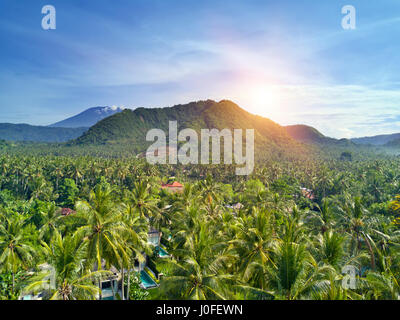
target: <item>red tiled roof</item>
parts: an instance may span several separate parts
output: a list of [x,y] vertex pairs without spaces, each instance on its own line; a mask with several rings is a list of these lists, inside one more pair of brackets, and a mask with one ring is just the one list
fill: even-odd
[[173,188],[180,188],[184,186],[178,182],[174,182],[171,184],[162,184],[162,187]]

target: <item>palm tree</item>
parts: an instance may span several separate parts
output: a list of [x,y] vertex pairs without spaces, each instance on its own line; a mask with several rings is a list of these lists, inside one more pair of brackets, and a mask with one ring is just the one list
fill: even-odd
[[321,281],[316,285],[315,285],[311,294],[311,298],[314,300],[361,300],[365,298],[362,294],[359,294],[353,290],[344,288],[342,284],[343,276],[331,270],[328,272],[327,279]]
[[237,231],[235,237],[229,242],[234,250],[240,258],[238,265],[238,270],[243,276],[243,281],[261,289],[266,289],[264,273],[266,266],[272,263],[271,257],[270,256],[276,244],[276,240],[273,227],[271,223],[271,212],[269,212],[264,209],[253,208],[251,214],[246,216],[240,217],[232,228]]
[[59,182],[60,178],[62,178],[64,174],[62,166],[60,166],[56,165],[55,167],[54,165],[53,174],[55,175],[56,179],[56,190],[58,190]]
[[128,265],[129,258],[125,241],[123,235],[131,233],[121,217],[121,207],[114,202],[114,196],[112,188],[107,184],[98,184],[94,190],[90,192],[89,201],[81,201],[77,202],[76,207],[79,215],[86,220],[86,224],[76,230],[76,235],[88,243],[87,258],[88,268],[93,268],[92,263],[95,263],[100,271],[103,267],[103,261],[106,262],[105,267],[110,268],[113,262],[119,265]]
[[227,272],[228,265],[233,259],[233,255],[228,252],[226,242],[220,242],[216,234],[212,232],[212,222],[207,223],[203,220],[195,220],[194,232],[186,235],[184,243],[178,238],[174,239],[175,249],[171,252],[176,259],[169,262],[173,274],[164,277],[160,289],[166,296],[178,298],[203,300],[206,299],[226,299],[233,296],[233,292],[228,288],[234,286],[237,282],[235,277]]
[[344,256],[344,246],[345,238],[343,235],[336,233],[331,230],[318,237],[318,241],[319,249],[318,254],[323,262],[336,268],[338,268],[340,263]]
[[399,274],[395,275],[390,269],[385,272],[380,273],[376,272],[368,272],[366,281],[368,287],[372,289],[372,294],[375,299],[382,299],[386,300],[390,299],[395,300],[400,300],[400,293]]
[[198,187],[200,191],[200,194],[203,199],[207,205],[209,205],[214,202],[218,201],[220,198],[221,187],[220,184],[214,181],[211,175],[208,175],[206,179],[201,181],[198,183]]
[[52,238],[53,233],[57,230],[57,224],[59,220],[62,216],[60,215],[54,202],[48,204],[45,212],[40,212],[40,213],[42,217],[41,225],[39,229],[39,238],[48,240]]
[[151,189],[151,185],[143,180],[135,183],[132,191],[127,194],[129,198],[133,208],[138,211],[141,218],[147,217],[147,218],[151,217],[156,216],[159,211],[157,205],[157,201],[152,194]]
[[170,262],[173,268],[173,275],[164,277],[159,290],[164,293],[166,297],[172,297],[186,299],[203,300],[216,299],[220,299],[224,300],[230,297],[229,293],[226,286],[234,279],[232,275],[221,272],[221,265],[223,262],[224,256],[218,256],[214,259],[209,261],[207,267],[193,257],[188,257],[184,260],[179,262],[175,261]]
[[17,217],[9,218],[5,217],[0,225],[0,267],[3,271],[12,273],[12,293],[15,289],[15,275],[21,267],[27,267],[32,262],[33,258],[34,249],[28,241],[25,235],[24,226],[25,221]]
[[24,290],[25,293],[31,292],[44,291],[48,293],[49,300],[68,300],[95,299],[100,293],[98,286],[94,284],[94,280],[110,273],[105,271],[90,272],[84,267],[87,256],[87,242],[82,242],[78,237],[70,236],[62,237],[60,233],[56,230],[50,244],[42,242],[43,250],[49,265],[42,271],[36,273]]
[[322,201],[322,205],[320,206],[317,204],[313,205],[317,208],[318,212],[312,211],[310,211],[311,216],[310,219],[314,223],[321,233],[325,233],[333,227],[334,223],[333,211],[331,199],[325,198]]
[[346,194],[347,201],[339,207],[342,216],[342,220],[343,224],[347,227],[347,231],[351,234],[354,243],[356,244],[352,246],[356,256],[362,248],[362,238],[365,242],[368,250],[370,254],[371,260],[371,265],[372,269],[375,269],[375,254],[372,248],[371,243],[371,238],[369,235],[369,227],[370,229],[368,218],[369,213],[367,209],[362,205],[362,200],[360,197],[356,197],[352,201]]
[[304,244],[298,244],[291,242],[283,242],[275,249],[274,256],[274,264],[267,267],[266,274],[268,277],[268,283],[274,294],[277,299],[283,299],[292,300],[300,298],[304,298],[304,296],[312,292],[313,287],[317,287],[323,281],[326,274],[331,268],[327,266],[319,266],[314,259]]
[[[127,292],[127,297],[130,297],[130,284],[131,270],[136,260],[140,263],[145,262],[145,254],[151,254],[151,249],[148,243],[148,225],[147,220],[140,217],[139,213],[134,210],[130,205],[124,204],[122,210],[123,213],[122,217],[123,223],[127,226],[124,230],[121,236],[125,244],[125,249],[129,258],[124,265],[124,259],[121,259],[119,265],[124,279],[124,268],[126,267],[128,271]],[[122,281],[122,293],[125,294],[125,288],[124,290],[125,281]]]

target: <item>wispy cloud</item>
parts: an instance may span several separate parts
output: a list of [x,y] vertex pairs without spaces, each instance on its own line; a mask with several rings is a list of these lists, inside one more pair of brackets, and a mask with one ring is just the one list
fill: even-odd
[[400,51],[400,42],[395,40],[400,31],[400,19],[397,15],[400,3],[388,0],[377,3],[354,0],[358,15],[357,30],[347,32],[341,28],[341,1],[307,2],[251,0],[226,2],[221,0],[177,1],[122,0],[115,4],[100,0],[95,5],[74,0],[66,1],[54,0],[58,16],[57,31],[44,33],[38,20],[38,5],[28,0],[17,1],[4,0],[1,5],[9,10],[0,10],[0,40],[2,44],[0,55],[0,120],[11,119],[38,124],[51,123],[95,105],[114,105],[160,107],[201,99],[232,99],[249,111],[268,117],[282,124],[303,123],[313,125],[326,134],[336,137],[347,137],[399,131],[400,57],[393,53]]

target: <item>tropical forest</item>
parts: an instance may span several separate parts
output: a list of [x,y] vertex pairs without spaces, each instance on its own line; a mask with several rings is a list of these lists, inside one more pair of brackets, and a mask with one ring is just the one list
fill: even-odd
[[400,54],[400,1],[355,1],[346,5],[343,1],[265,0],[162,0],[75,1],[0,0],[0,300],[6,304],[32,304],[39,306],[51,300],[86,301],[112,310],[114,318],[122,311],[107,304],[136,305],[127,314],[136,316],[141,306],[155,316],[185,317],[189,316],[248,315],[258,306],[275,305],[320,300],[400,300]]
[[[151,165],[143,157],[131,155],[121,156],[115,144],[103,143],[87,148],[74,141],[64,144],[56,144],[4,142],[0,159],[0,240],[1,299],[110,299],[133,300],[158,299],[218,299],[287,300],[304,299],[333,300],[398,299],[400,295],[400,187],[399,159],[391,152],[366,152],[366,147],[358,146],[351,141],[312,145],[294,140],[283,128],[266,120],[260,130],[280,130],[278,137],[293,145],[291,154],[282,149],[279,161],[267,150],[264,159],[258,159],[253,172],[247,176],[235,175],[235,165]],[[192,113],[201,111],[204,104],[224,109],[226,103],[202,102],[185,106]],[[120,119],[112,116],[97,124],[89,133]]]

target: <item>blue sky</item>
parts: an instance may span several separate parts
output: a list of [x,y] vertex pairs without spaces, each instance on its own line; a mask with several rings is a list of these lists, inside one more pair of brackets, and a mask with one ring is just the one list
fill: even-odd
[[[1,0],[0,8],[0,122],[25,123],[45,125],[58,121],[94,106],[161,107],[203,99],[230,99],[249,111],[269,118],[281,124],[303,123],[314,126],[326,135],[340,138],[400,132],[400,17],[400,0],[367,1],[305,0],[301,1],[235,0],[120,0],[116,1],[40,0]],[[45,31],[41,28],[42,6],[52,4],[57,10],[57,29]],[[355,30],[344,30],[341,25],[341,7],[351,4],[356,8],[357,25]]]

